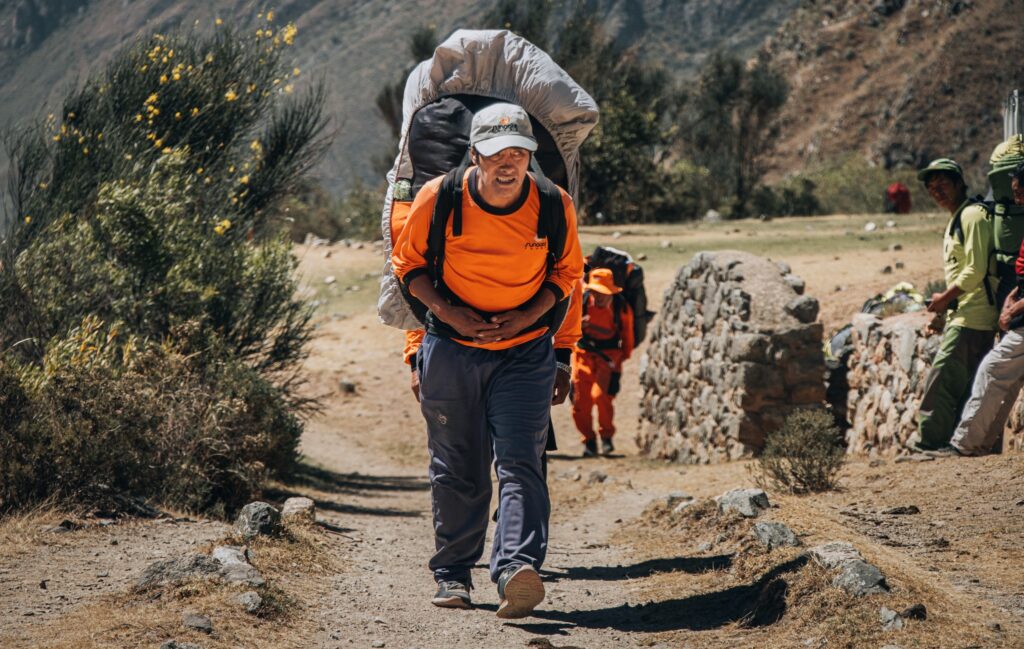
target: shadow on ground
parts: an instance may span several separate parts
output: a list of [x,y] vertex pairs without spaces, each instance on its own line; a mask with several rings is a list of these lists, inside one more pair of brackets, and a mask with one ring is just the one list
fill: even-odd
[[549,622],[518,624],[514,625],[529,632],[540,634],[563,634],[572,628],[611,629],[626,632],[661,632],[679,630],[712,630],[735,622],[747,627],[759,627],[773,624],[782,618],[786,610],[785,599],[789,587],[783,576],[799,569],[807,563],[807,558],[802,556],[776,567],[751,584],[737,586],[716,592],[634,606],[628,604],[595,610],[565,612],[548,610],[536,610],[533,616]]
[[681,572],[695,574],[728,568],[732,565],[733,555],[719,555],[708,557],[681,557],[653,559],[627,566],[597,566],[564,568],[560,571],[542,570],[540,574],[551,581],[560,581],[565,579],[582,580],[611,581],[647,577],[657,573]]
[[[372,497],[385,496],[390,493],[421,491],[428,491],[430,487],[428,480],[406,476],[379,476],[356,473],[344,474],[313,466],[301,464],[294,474],[281,483],[280,487],[267,488],[264,493],[267,499],[281,503],[289,497],[299,496],[312,497],[303,490],[311,490],[334,496]],[[417,510],[407,510],[385,507],[371,507],[344,502],[344,498],[313,498],[318,509],[343,514],[394,517],[420,517],[424,512]]]

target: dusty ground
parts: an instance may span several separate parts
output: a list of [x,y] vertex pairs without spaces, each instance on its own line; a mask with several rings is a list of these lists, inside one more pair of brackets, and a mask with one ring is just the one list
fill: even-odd
[[[1024,637],[1024,455],[900,464],[855,458],[844,471],[841,491],[806,498],[769,493],[776,506],[767,516],[791,524],[806,545],[848,539],[885,572],[894,592],[854,602],[829,585],[829,576],[816,567],[794,564],[795,551],[766,554],[748,548],[743,525],[680,524],[656,504],[669,492],[682,490],[701,500],[753,482],[746,463],[706,467],[667,465],[638,458],[632,436],[636,414],[636,363],[629,365],[619,408],[618,456],[580,461],[566,406],[554,410],[561,447],[549,466],[554,507],[547,572],[548,598],[532,619],[504,624],[493,616],[498,600],[483,568],[476,571],[475,611],[440,611],[427,602],[434,586],[425,567],[432,545],[423,425],[398,356],[402,334],[377,325],[373,310],[378,254],[367,249],[299,249],[311,296],[321,302],[321,322],[307,367],[311,392],[320,397],[325,409],[309,423],[302,447],[308,466],[291,484],[273,485],[266,498],[276,501],[300,492],[317,500],[320,525],[300,538],[256,548],[254,562],[272,581],[286,612],[263,618],[246,617],[223,592],[183,591],[152,601],[127,595],[127,588],[150,561],[211,543],[229,533],[226,525],[199,520],[125,523],[64,533],[39,531],[61,520],[53,511],[0,523],[0,647],[156,647],[171,637],[209,647],[521,647],[546,641],[560,648],[665,647],[1022,647]],[[623,228],[616,244],[648,254],[649,290],[655,303],[676,269],[696,248],[740,247],[788,261],[824,304],[822,319],[836,327],[868,296],[907,276],[918,283],[938,275],[937,249],[926,242],[942,223],[926,216],[869,238],[861,233],[865,217],[832,218],[680,228]],[[883,632],[877,615],[880,605],[898,610],[915,602],[927,605],[928,621],[910,621],[902,631]],[[215,634],[204,636],[180,628],[181,613],[194,610],[212,616]],[[903,516],[880,513],[897,505],[916,505],[921,513]],[[583,233],[587,247],[613,233],[608,229]],[[901,274],[882,275],[879,269],[898,260],[906,265]],[[593,471],[605,472],[606,481],[589,483]],[[355,393],[343,391],[341,382],[355,384]]]

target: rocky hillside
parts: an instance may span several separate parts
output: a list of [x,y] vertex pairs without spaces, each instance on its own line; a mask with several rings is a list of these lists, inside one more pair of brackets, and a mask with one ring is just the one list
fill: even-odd
[[[937,155],[954,155],[980,177],[982,164],[1001,135],[1000,106],[1007,90],[1024,84],[1024,69],[1015,63],[1024,56],[1024,2],[1017,0],[656,0],[589,0],[591,7],[621,44],[637,47],[647,57],[664,65],[681,79],[692,77],[708,54],[717,47],[752,56],[759,48],[781,67],[794,90],[783,116],[782,139],[776,157],[775,174],[780,175],[852,152],[885,167],[920,164]],[[277,22],[293,21],[300,29],[294,54],[305,80],[323,77],[331,87],[330,105],[337,131],[336,143],[319,171],[326,186],[341,192],[357,177],[376,182],[369,160],[390,153],[387,132],[373,105],[381,85],[398,80],[412,63],[406,52],[409,33],[424,23],[433,24],[441,36],[460,26],[479,27],[488,7],[498,0],[342,1],[282,0],[274,6]],[[249,0],[14,0],[0,17],[0,124],[52,111],[54,101],[133,37],[149,30],[212,29],[216,18],[239,27],[253,27],[259,13],[269,5]],[[553,15],[556,24],[569,14],[570,0],[555,0]]]
[[923,164],[939,155],[952,155],[968,167],[973,178],[981,177],[991,151],[1002,137],[1001,105],[1009,89],[1024,85],[1024,70],[1019,63],[1024,57],[1024,3],[1019,0],[807,0],[766,45],[765,49],[790,79],[794,91],[783,115],[783,137],[777,153],[777,170],[786,171],[853,152],[886,167]]
[[[387,131],[375,112],[374,99],[383,84],[399,80],[411,63],[406,52],[409,33],[424,23],[435,25],[439,35],[446,35],[457,27],[481,27],[480,20],[495,0],[421,0],[416,3],[393,0],[355,1],[281,0],[271,3],[236,0],[18,0],[1,4],[0,31],[0,124],[48,112],[69,87],[107,60],[118,47],[142,32],[196,26],[201,30],[212,29],[216,18],[238,27],[253,26],[260,11],[273,6],[277,23],[293,21],[299,29],[294,57],[306,80],[324,77],[332,90],[329,99],[337,133],[336,142],[320,170],[324,183],[335,191],[343,190],[356,176],[375,182],[369,160],[389,151]],[[623,44],[635,45],[684,76],[697,68],[708,51],[718,46],[750,53],[789,16],[799,0],[690,0],[671,2],[656,0],[590,0],[594,10]],[[552,11],[557,21],[568,13],[569,1],[560,0]]]

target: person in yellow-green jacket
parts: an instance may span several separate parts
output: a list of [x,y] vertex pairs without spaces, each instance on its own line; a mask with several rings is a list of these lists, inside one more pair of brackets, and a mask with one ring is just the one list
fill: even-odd
[[943,250],[946,290],[932,295],[928,310],[937,314],[947,313],[941,344],[926,378],[924,392],[918,415],[918,429],[908,442],[913,450],[938,451],[948,447],[964,403],[971,392],[973,379],[980,362],[993,345],[998,316],[989,269],[994,234],[992,219],[986,207],[969,198],[961,166],[949,158],[939,158],[917,173],[932,199],[952,216],[944,231]]

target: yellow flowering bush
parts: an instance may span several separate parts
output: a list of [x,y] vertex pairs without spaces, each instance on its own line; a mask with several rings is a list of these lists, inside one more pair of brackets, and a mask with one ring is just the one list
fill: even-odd
[[[127,47],[80,89],[65,97],[61,110],[38,124],[24,125],[11,134],[11,196],[16,218],[0,244],[0,383],[16,381],[31,410],[49,414],[26,421],[0,414],[0,510],[45,498],[88,491],[90,476],[174,503],[227,512],[255,490],[264,475],[286,473],[295,462],[305,400],[296,393],[295,371],[309,338],[311,309],[296,297],[295,260],[277,207],[287,202],[326,147],[322,87],[288,96],[272,83],[294,68],[285,59],[287,28],[268,24],[261,39],[221,27],[211,36],[153,34]],[[37,459],[5,469],[3,440],[8,433],[21,444],[18,457]],[[81,471],[64,470],[61,458],[72,452],[86,459]],[[88,440],[116,441],[123,463]],[[162,444],[160,434],[193,453],[186,457]],[[125,473],[118,478],[99,466],[105,461]],[[122,415],[108,393],[116,393],[130,417]],[[146,467],[159,467],[168,479],[156,479]],[[170,432],[167,419],[188,424]],[[74,416],[60,409],[74,402]]]

